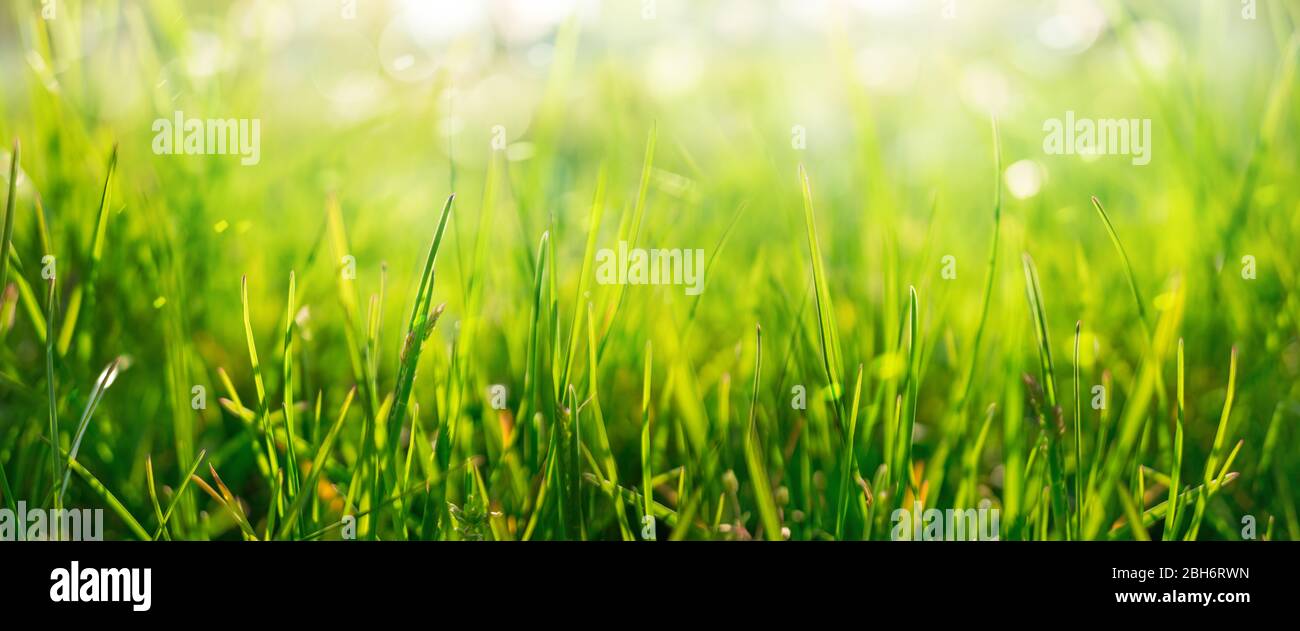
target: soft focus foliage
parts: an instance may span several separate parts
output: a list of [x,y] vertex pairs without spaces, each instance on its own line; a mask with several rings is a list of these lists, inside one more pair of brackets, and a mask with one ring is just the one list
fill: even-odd
[[[0,9],[0,196],[8,189],[11,139],[21,142],[9,264],[0,315],[0,495],[9,503],[105,507],[108,538],[340,538],[353,514],[359,539],[643,538],[649,509],[659,538],[889,538],[895,508],[998,508],[1002,538],[1241,538],[1248,515],[1262,538],[1300,539],[1296,482],[1300,477],[1300,323],[1297,48],[1300,5],[1262,0],[1249,20],[1239,2],[984,1],[646,2],[272,1],[217,3],[58,0],[51,20],[35,0]],[[598,284],[590,248],[616,248],[620,238],[644,248],[702,249],[709,265],[699,298],[677,286]],[[1151,120],[1150,164],[1135,166],[1128,156],[1048,155],[1043,124],[1067,116]],[[250,166],[231,155],[156,155],[154,124],[181,111],[186,118],[259,120],[261,160]],[[120,356],[116,377],[88,418],[66,495],[57,492],[99,375]],[[447,196],[455,193],[431,275],[424,275]],[[505,410],[490,406],[496,385],[505,386]],[[51,405],[61,454],[50,451]],[[1095,386],[1105,386],[1105,410],[1094,410]],[[1186,350],[1180,407],[1179,339]]]

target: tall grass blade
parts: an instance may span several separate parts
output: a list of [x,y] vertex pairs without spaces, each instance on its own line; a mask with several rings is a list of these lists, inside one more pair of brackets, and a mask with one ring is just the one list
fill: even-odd
[[[75,461],[90,421],[106,390],[116,379],[123,358],[119,357],[113,360],[99,375],[82,414],[67,457],[68,467]],[[68,485],[70,471],[65,471],[61,487],[55,497],[56,506],[60,506]],[[57,440],[57,435],[51,437]]]
[[841,400],[842,392],[840,349],[834,309],[831,300],[826,273],[822,261],[822,256],[816,229],[810,180],[804,166],[799,165],[799,175],[804,205],[804,216],[809,249],[813,270],[822,364],[832,396],[833,406],[837,421],[843,422],[844,413]]
[[1184,342],[1181,337],[1178,342],[1177,355],[1177,415],[1175,421],[1175,431],[1173,451],[1173,461],[1170,473],[1168,507],[1162,540],[1168,541],[1175,540],[1178,522],[1179,495],[1181,487],[1181,473],[1183,454],[1183,444],[1184,440],[1183,431],[1185,420],[1185,379],[1184,356]]
[[780,523],[766,468],[766,460],[757,425],[757,414],[762,362],[762,326],[756,326],[756,344],[754,377],[752,386],[750,406],[744,449],[746,462],[765,538],[770,541],[779,541],[783,539]]
[[8,187],[2,231],[0,231],[0,290],[6,289],[8,282],[8,263],[15,221],[16,188],[21,149],[19,139],[14,139],[13,149],[10,157]]

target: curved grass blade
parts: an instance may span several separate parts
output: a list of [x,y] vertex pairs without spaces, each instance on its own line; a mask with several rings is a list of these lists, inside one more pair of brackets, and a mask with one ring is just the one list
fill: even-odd
[[[161,506],[158,500],[151,456],[146,458],[146,481],[148,488],[148,492],[157,522],[161,525],[163,522],[163,515]],[[167,534],[165,530],[160,529],[165,539],[170,540],[170,535]]]
[[[631,216],[624,215],[626,223],[620,223],[618,240],[627,241],[630,247],[636,247],[640,235],[653,168],[657,139],[657,122],[652,124],[651,128],[647,135],[647,139],[639,181],[636,200]],[[627,284],[619,284],[615,287],[610,318],[615,317],[622,306],[626,293]],[[611,336],[608,328],[602,336],[597,353],[598,360],[602,359]]]
[[757,423],[757,411],[762,361],[762,326],[756,326],[756,355],[748,424],[744,446],[745,458],[758,507],[758,511],[766,539],[770,541],[781,541],[783,537],[774,499],[766,468],[764,452],[758,432]]
[[[1187,509],[1203,495],[1211,497],[1228,485],[1236,481],[1239,476],[1238,472],[1229,472],[1220,479],[1213,480],[1207,484],[1198,485],[1190,488],[1180,494],[1180,509]],[[1170,505],[1167,501],[1163,501],[1142,513],[1141,524],[1144,529],[1152,526],[1167,514]],[[1128,524],[1127,519],[1113,525],[1107,534],[1109,538],[1114,539],[1124,526]],[[1126,503],[1133,503],[1132,498],[1125,498]],[[1119,496],[1125,496],[1121,492]]]
[[92,491],[104,501],[114,513],[118,515],[133,534],[142,541],[149,541],[150,537],[146,531],[117,498],[93,475],[74,459],[69,458],[69,470],[76,473],[85,481]]
[[220,490],[220,494],[198,476],[191,477],[195,483],[218,502],[231,516],[239,527],[245,539],[251,541],[258,540],[255,532],[243,512],[238,501],[220,479],[213,466],[209,463],[210,471]]
[[964,415],[974,381],[974,377],[979,357],[979,352],[987,322],[994,286],[1000,230],[1002,201],[1001,150],[997,119],[991,118],[994,152],[994,209],[993,232],[986,269],[985,284],[980,315],[970,350],[970,362],[966,373],[965,382],[958,406],[958,412],[961,416],[964,428]]
[[21,149],[19,140],[15,138],[9,168],[8,189],[2,230],[0,238],[0,290],[7,286],[8,263],[15,221],[14,217],[15,211],[17,172]]
[[257,423],[262,435],[268,468],[268,480],[274,480],[279,474],[278,460],[275,447],[273,430],[270,425],[267,400],[261,365],[257,353],[250,316],[247,286],[247,274],[241,277],[241,297],[243,321],[251,368],[254,378],[258,402],[257,413]]
[[1136,303],[1143,329],[1145,338],[1150,339],[1149,322],[1144,302],[1141,295],[1133,269],[1128,256],[1108,215],[1097,197],[1092,195],[1091,201],[1102,221],[1111,241],[1121,258],[1125,268],[1126,275],[1132,295]]
[[606,181],[606,167],[602,164],[598,171],[596,189],[589,215],[589,228],[574,303],[574,313],[569,332],[569,347],[564,359],[564,366],[559,386],[566,387],[570,384],[570,375],[574,357],[577,353],[580,326],[584,310],[580,308],[583,296],[587,293],[588,281],[595,256],[596,244],[603,215]]
[[157,540],[163,533],[166,526],[169,521],[173,511],[179,503],[190,483],[194,478],[194,474],[206,455],[206,449],[201,449],[198,454],[183,480],[176,493],[162,517],[160,524],[152,539]]
[[[122,357],[117,357],[101,372],[97,380],[81,416],[72,444],[67,456],[69,466],[76,459],[82,440],[87,429],[91,418],[106,390],[116,378],[122,361]],[[70,471],[65,471],[61,487],[55,498],[56,505],[60,506],[68,485],[70,475]]]
[[838,334],[834,312],[816,230],[810,181],[806,170],[801,163],[798,168],[804,205],[804,216],[810,254],[812,260],[822,362],[824,370],[830,386],[836,418],[842,425],[844,414],[842,407],[842,382],[839,372],[842,366]]
[[[84,285],[80,285],[75,289],[70,297],[62,329],[59,334],[58,349],[60,355],[66,355],[74,332],[78,322],[78,318],[83,302],[82,296],[84,287],[86,305],[94,305],[99,269],[103,256],[113,188],[112,184],[118,160],[118,146],[114,144],[110,158],[100,200],[92,244],[89,271]],[[49,326],[51,336],[54,328]]]
[[1040,369],[1047,405],[1054,409],[1057,404],[1054,365],[1051,352],[1050,335],[1048,331],[1036,267],[1032,258],[1028,253],[1024,253],[1022,258],[1028,299],[1039,351]]

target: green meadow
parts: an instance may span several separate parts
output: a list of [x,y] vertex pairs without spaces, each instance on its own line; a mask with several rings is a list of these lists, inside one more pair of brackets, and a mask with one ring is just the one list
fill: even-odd
[[1278,0],[956,2],[501,2],[21,0],[0,8],[0,473],[0,508],[103,508],[105,539],[384,540],[886,540],[916,533],[897,511],[995,510],[1000,540],[1300,540],[1300,188],[1297,183],[1300,118],[1300,4]]

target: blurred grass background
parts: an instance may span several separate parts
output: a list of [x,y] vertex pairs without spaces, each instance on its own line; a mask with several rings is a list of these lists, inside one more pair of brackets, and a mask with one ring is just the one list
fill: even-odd
[[[971,508],[984,498],[1002,511],[1002,538],[1243,538],[1243,517],[1257,522],[1258,538],[1300,539],[1296,502],[1300,287],[1292,248],[1299,233],[1295,74],[1300,6],[1263,0],[1250,20],[1236,0],[1154,3],[1092,1],[622,2],[83,2],[13,3],[0,13],[0,138],[21,141],[0,355],[0,459],[5,504],[113,507],[109,538],[338,538],[344,515],[358,515],[361,538],[641,538],[647,486],[660,538],[888,538],[895,507]],[[599,285],[582,273],[590,231],[601,248],[633,234],[641,247],[701,249],[713,259],[698,301],[677,287]],[[1069,111],[1080,117],[1152,119],[1151,164],[1134,167],[1127,156],[1045,155],[1042,124]],[[237,156],[154,155],[152,123],[179,110],[189,118],[260,119],[260,163],[241,167]],[[389,420],[428,247],[448,194],[457,194],[438,254],[432,300],[446,307],[421,354],[407,415]],[[1047,403],[1021,253],[1036,261],[1057,402]],[[88,420],[76,459],[68,458],[100,372],[121,356],[120,370]],[[998,191],[1002,207],[986,325],[978,335]],[[1140,302],[1090,196],[1103,203],[1130,260]],[[266,388],[256,387],[241,306],[241,278]],[[798,164],[808,170],[818,239],[807,237]],[[1180,424],[1176,348],[1185,340],[1185,411]],[[78,472],[63,499],[50,477],[76,461]],[[491,385],[505,385],[509,410],[488,407]],[[41,260],[57,262],[52,306]],[[1092,410],[1092,386],[1106,384],[1106,410]],[[756,381],[755,325],[762,325],[762,369]],[[201,455],[206,494],[187,477]],[[355,257],[356,279],[340,278],[343,255]],[[807,410],[792,408],[794,385],[807,389]],[[1256,257],[1257,278],[1241,277],[1245,255]],[[956,279],[940,277],[946,255],[956,257]],[[206,388],[206,408],[192,409],[193,386]],[[998,119],[1001,164],[996,163],[990,117]],[[290,272],[295,284],[292,325],[286,315]],[[52,407],[62,456],[50,450]],[[1066,504],[1052,507],[1047,490],[1060,486]],[[825,280],[814,288],[814,261],[825,265]],[[317,453],[340,417],[338,440]],[[1167,521],[1169,499],[1188,511]],[[896,438],[914,416],[913,441]]]

